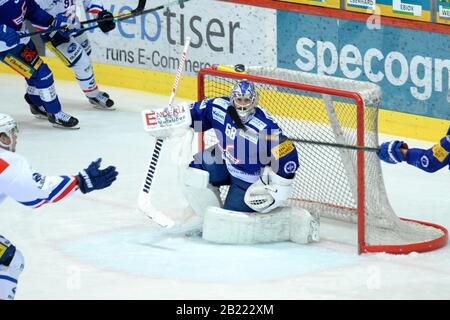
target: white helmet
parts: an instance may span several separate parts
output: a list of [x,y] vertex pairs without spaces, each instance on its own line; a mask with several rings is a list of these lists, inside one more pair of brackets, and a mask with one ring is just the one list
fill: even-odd
[[1,147],[6,149],[12,151],[13,145],[13,133],[15,130],[16,134],[19,130],[16,122],[11,116],[4,114],[0,114],[0,134],[3,133],[7,135],[11,142],[7,145],[3,144],[0,140],[0,145]]

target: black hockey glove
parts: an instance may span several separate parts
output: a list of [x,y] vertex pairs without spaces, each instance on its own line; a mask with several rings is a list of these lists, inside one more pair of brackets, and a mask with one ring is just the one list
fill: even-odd
[[87,168],[83,170],[77,175],[78,185],[81,192],[85,194],[94,190],[104,189],[108,187],[115,181],[118,174],[114,166],[110,166],[105,169],[100,169],[101,157],[91,163]]
[[99,13],[97,17],[100,21],[98,21],[99,28],[103,31],[102,32],[106,33],[114,29],[115,29],[116,25],[113,14],[106,10],[104,10]]

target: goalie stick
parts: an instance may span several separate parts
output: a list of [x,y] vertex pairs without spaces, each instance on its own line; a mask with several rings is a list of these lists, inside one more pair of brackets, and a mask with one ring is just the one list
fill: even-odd
[[[164,146],[164,138],[157,138],[148,166],[142,189],[139,194],[138,205],[141,210],[150,218],[161,226],[168,228],[174,227],[175,222],[163,214],[152,205],[150,199],[151,188],[162,149]],[[187,37],[185,45],[183,49],[180,61],[171,93],[168,104],[168,108],[169,110],[173,108],[173,104],[178,86],[184,67],[191,38]],[[145,124],[148,115],[153,110],[143,110],[142,115]]]
[[[176,0],[168,2],[166,5],[160,5],[160,6],[145,10],[143,10],[146,4],[146,0],[140,0],[137,7],[131,11],[117,15],[116,14],[112,20],[116,22],[126,20],[138,16],[161,10],[169,7],[177,3],[182,8],[184,8],[184,3],[191,0]],[[82,28],[73,31],[79,34],[99,27],[98,22],[110,21],[110,18],[104,18],[102,19],[92,19],[80,22],[81,26],[86,25],[93,23],[98,23],[93,26]],[[36,35],[41,35],[49,33],[55,31],[60,30],[66,28],[64,27],[60,28],[48,28],[44,30],[21,34],[19,37],[22,38],[30,37]]]

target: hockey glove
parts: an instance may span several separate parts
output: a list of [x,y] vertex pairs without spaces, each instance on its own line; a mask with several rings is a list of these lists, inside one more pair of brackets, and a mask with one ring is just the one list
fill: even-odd
[[259,180],[252,184],[247,190],[245,194],[244,201],[249,207],[255,211],[262,213],[267,213],[285,204],[292,189],[292,185],[293,179],[286,179],[274,173],[270,167],[265,167]]
[[53,46],[56,47],[63,43],[70,41],[70,36],[74,29],[76,29],[76,19],[73,17],[67,17],[65,14],[61,13],[55,16],[50,26],[51,29],[57,29],[50,33],[48,37],[49,37]]
[[401,150],[401,148],[408,148],[407,144],[402,141],[400,141],[394,140],[396,141],[386,142],[382,144],[381,143],[380,149],[377,153],[378,157],[382,160],[388,163],[394,164],[402,162],[404,159]]
[[105,169],[100,169],[101,157],[91,163],[88,167],[79,173],[77,177],[79,187],[82,193],[87,193],[96,190],[103,189],[108,187],[115,181],[118,174],[114,166],[110,166]]
[[102,32],[106,33],[114,29],[115,29],[116,25],[113,14],[106,10],[104,10],[99,13],[97,17],[100,21],[98,21],[98,25]]
[[19,34],[13,29],[5,25],[0,25],[0,41],[4,41],[8,47],[12,47],[18,44],[19,44],[20,40]]

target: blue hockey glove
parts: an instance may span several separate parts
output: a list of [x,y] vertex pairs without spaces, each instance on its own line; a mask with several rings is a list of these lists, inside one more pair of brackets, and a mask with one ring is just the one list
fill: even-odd
[[[71,26],[73,30],[74,25],[74,21],[71,20],[73,19],[69,19],[65,14],[61,13],[54,17],[54,19],[50,27],[53,29],[57,29],[57,34],[68,40],[70,36],[71,32]],[[52,32],[51,37],[53,37],[53,33]]]
[[12,47],[20,43],[20,38],[18,33],[13,29],[5,25],[0,25],[0,41],[4,41],[8,47]]
[[408,148],[407,144],[406,144],[402,141],[398,141],[396,140],[394,141],[382,143],[380,147],[380,151],[377,152],[378,157],[385,162],[393,164],[401,162],[404,160],[400,149],[403,147],[404,148]]
[[96,190],[103,189],[108,187],[115,181],[118,174],[114,166],[110,166],[105,169],[100,169],[101,157],[91,163],[88,167],[80,172],[77,177],[79,187],[82,193],[87,193]]
[[106,10],[104,10],[99,13],[97,17],[97,18],[102,21],[98,21],[98,25],[102,32],[106,33],[114,29],[115,29],[116,25],[113,14]]

